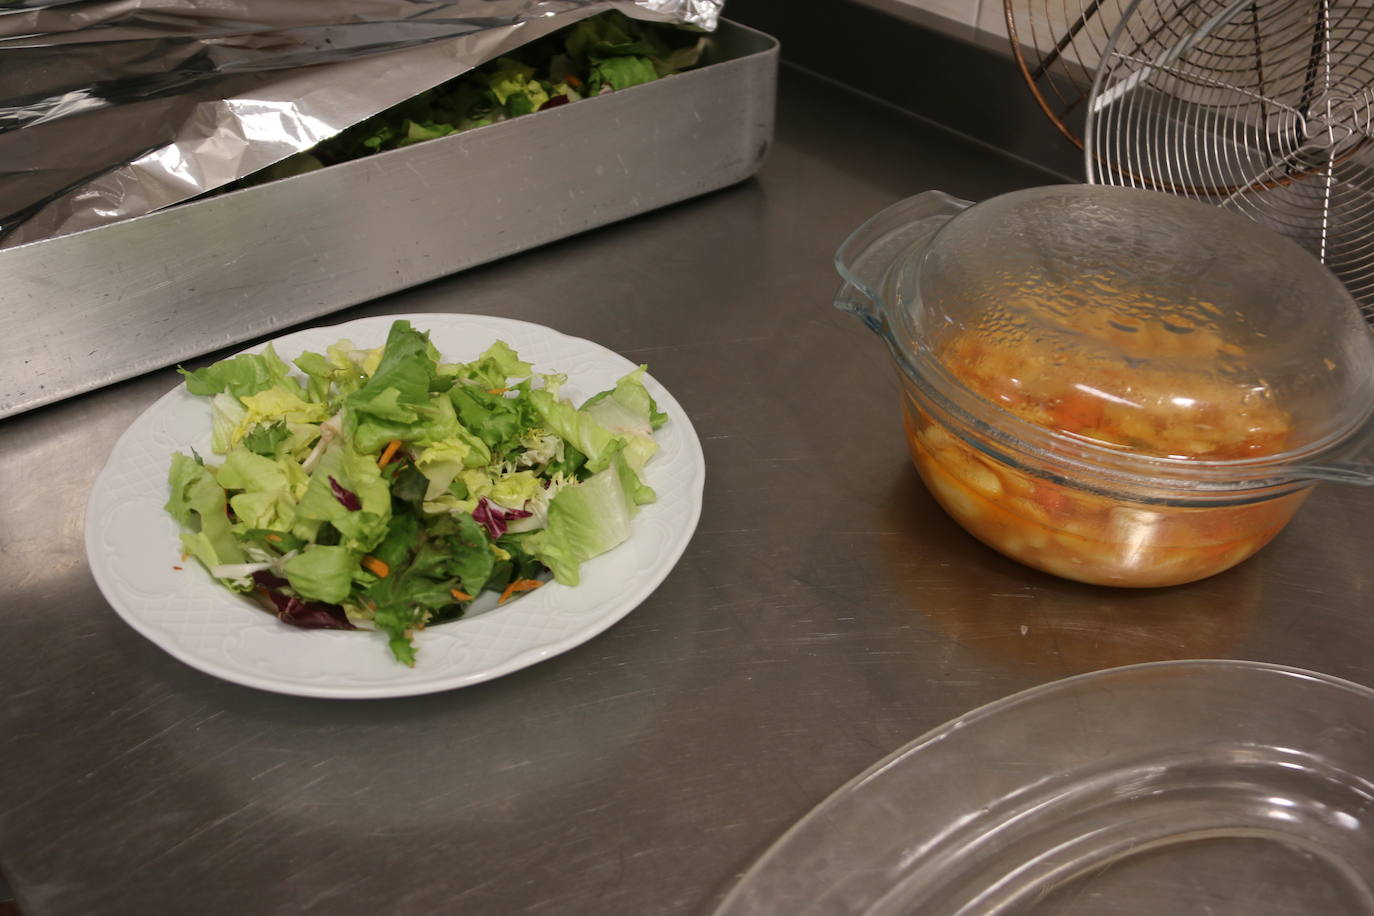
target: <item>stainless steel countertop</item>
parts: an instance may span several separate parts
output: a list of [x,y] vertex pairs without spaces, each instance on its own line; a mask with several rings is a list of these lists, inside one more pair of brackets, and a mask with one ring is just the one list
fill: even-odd
[[933,187],[972,199],[1050,180],[1028,166],[802,74],[784,72],[775,150],[754,181],[334,315],[440,311],[497,314],[547,324],[645,362],[692,415],[709,467],[704,511],[693,543],[664,585],[624,621],[580,648],[489,684],[408,700],[333,702],[283,697],[221,682],[178,663],[125,625],[98,594],[84,561],[83,509],[90,483],[125,426],[178,379],[166,370],[0,422],[0,572],[9,589],[0,621],[0,865],[27,916],[146,914],[706,913],[778,834],[861,769],[939,722],[1028,686],[1096,668],[1165,658],[1234,657],[1285,663],[1374,684],[1374,490],[1323,488],[1272,546],[1241,568],[1195,585],[1142,593],[1077,586],[1026,570],[976,544],[936,508],[911,470],[900,433],[896,385],[878,339],[831,307],[833,248],[862,220],[891,201]]

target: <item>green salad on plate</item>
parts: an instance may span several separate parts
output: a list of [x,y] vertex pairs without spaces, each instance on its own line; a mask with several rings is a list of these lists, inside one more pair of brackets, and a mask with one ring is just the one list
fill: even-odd
[[416,664],[414,634],[425,626],[460,618],[484,592],[503,602],[552,581],[575,587],[581,564],[627,540],[637,508],[655,500],[643,471],[658,449],[653,432],[667,420],[644,385],[644,365],[578,405],[559,395],[566,376],[538,373],[499,339],[469,363],[445,363],[425,333],[398,319],[381,348],[361,349],[348,339],[285,363],[270,346],[183,373],[187,392],[210,399],[212,461],[195,452],[172,454],[166,509],[181,526],[181,549],[228,589],[254,596],[284,622],[303,628],[374,629],[385,634],[396,660]]

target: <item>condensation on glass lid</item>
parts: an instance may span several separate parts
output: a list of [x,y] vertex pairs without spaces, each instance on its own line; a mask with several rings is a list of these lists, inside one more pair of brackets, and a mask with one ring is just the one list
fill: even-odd
[[[1068,186],[1031,189],[994,198],[958,214],[934,236],[901,299],[915,304],[919,343],[939,358],[947,351],[955,377],[964,369],[1003,380],[975,393],[1015,413],[1020,390],[1036,401],[1065,401],[1066,424],[1035,411],[1024,419],[1114,446],[1166,457],[1231,460],[1305,449],[1347,432],[1364,418],[1355,414],[1374,400],[1374,357],[1368,330],[1350,296],[1322,266],[1290,241],[1220,210],[1147,192]],[[1159,417],[1155,424],[1100,430],[1091,422],[1097,409],[1118,417],[1129,411]],[[1163,441],[1134,434],[1191,425],[1203,430],[1220,423],[1228,427],[1199,442],[1177,435]],[[1064,392],[1038,390],[1050,376],[1072,377]]]

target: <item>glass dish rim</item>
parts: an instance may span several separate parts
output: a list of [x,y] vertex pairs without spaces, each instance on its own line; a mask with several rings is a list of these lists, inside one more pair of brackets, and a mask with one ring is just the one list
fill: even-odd
[[1072,691],[1083,683],[1114,677],[1169,670],[1192,669],[1201,673],[1216,671],[1237,671],[1286,676],[1345,692],[1374,706],[1374,688],[1342,677],[1291,665],[1247,659],[1195,658],[1148,662],[1098,669],[1038,684],[982,704],[926,730],[878,759],[828,793],[769,844],[736,879],[713,912],[714,916],[729,916],[737,912],[748,912],[747,893],[758,877],[775,868],[774,858],[795,840],[813,830],[815,823],[834,816],[836,806],[861,793],[864,785],[921,750],[936,744],[954,733],[983,723],[1014,708],[1039,701],[1047,694]]

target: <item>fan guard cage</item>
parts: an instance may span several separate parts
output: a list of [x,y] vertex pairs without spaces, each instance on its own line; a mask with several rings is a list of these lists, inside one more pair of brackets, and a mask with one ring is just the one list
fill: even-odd
[[[1029,36],[1024,27],[1013,32],[1013,47],[1038,98],[1058,100],[1060,130],[1074,140],[1066,112],[1080,112],[1088,181],[1163,190],[1227,208],[1280,232],[1313,253],[1341,279],[1369,318],[1374,321],[1374,50],[1374,3],[1369,0],[1085,0],[1005,0],[1010,29],[1016,8],[1077,7],[1057,38],[1034,33],[1035,46],[1047,48],[1033,64],[1023,45]],[[1089,69],[1096,75],[1084,86]]]
[[1004,0],[1004,10],[1011,51],[1033,97],[1061,134],[1080,149],[1085,145],[1082,134],[1086,99],[1090,92],[1098,63],[1102,58],[1116,24],[1121,22],[1134,0]]

